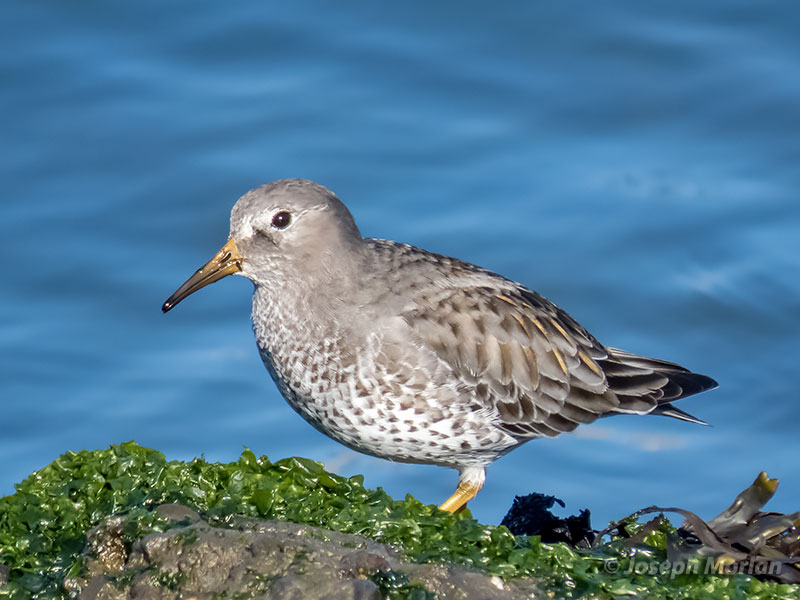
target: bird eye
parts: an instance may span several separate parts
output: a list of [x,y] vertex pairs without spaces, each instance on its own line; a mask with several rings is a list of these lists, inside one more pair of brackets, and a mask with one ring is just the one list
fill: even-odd
[[280,211],[273,216],[271,224],[275,228],[280,229],[284,229],[290,225],[292,218],[290,213],[286,211]]

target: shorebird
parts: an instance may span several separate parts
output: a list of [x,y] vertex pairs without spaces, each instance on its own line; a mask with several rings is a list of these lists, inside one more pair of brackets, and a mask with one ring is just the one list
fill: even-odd
[[716,381],[670,362],[640,356],[602,345],[564,310],[521,284],[474,265],[397,242],[363,237],[346,206],[328,189],[308,180],[290,179],[268,183],[243,195],[232,208],[229,240],[208,263],[197,271],[163,304],[164,313],[197,290],[228,275],[242,275],[254,283],[252,322],[261,358],[285,399],[301,416],[320,431],[354,450],[391,460],[453,467],[459,471],[458,489],[439,508],[453,512],[466,505],[484,485],[486,465],[535,437],[554,437],[605,416],[620,414],[657,414],[702,424],[700,420],[672,405],[673,401],[716,387]]

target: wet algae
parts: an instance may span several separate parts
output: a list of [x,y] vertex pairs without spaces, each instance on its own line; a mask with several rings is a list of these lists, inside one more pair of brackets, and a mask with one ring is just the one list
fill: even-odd
[[[664,598],[800,598],[800,588],[741,575],[659,572],[658,565],[667,559],[666,539],[675,532],[666,520],[642,533],[647,546],[631,547],[621,535],[594,549],[576,550],[562,543],[543,544],[538,536],[513,536],[505,527],[481,525],[466,511],[454,516],[408,497],[395,501],[381,490],[364,489],[362,476],[346,478],[326,472],[320,463],[299,457],[272,462],[245,449],[237,462],[221,463],[167,461],[162,453],[127,442],[104,450],[68,452],[15,487],[17,492],[0,500],[0,598],[57,598],[66,596],[64,581],[82,575],[88,531],[113,515],[126,514],[121,540],[127,544],[149,532],[168,530],[182,521],[162,518],[155,508],[167,504],[181,504],[199,512],[213,526],[223,527],[240,517],[279,520],[363,536],[395,547],[415,562],[442,562],[465,566],[505,578],[533,577],[556,598],[615,598],[621,596]],[[402,574],[376,572],[369,576],[390,597],[432,597]],[[642,571],[617,568],[635,559],[656,566]],[[628,534],[643,526],[628,524]]]

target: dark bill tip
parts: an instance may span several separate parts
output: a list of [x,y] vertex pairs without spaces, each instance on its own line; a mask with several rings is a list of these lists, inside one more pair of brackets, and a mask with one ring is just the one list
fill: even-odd
[[227,276],[241,271],[242,258],[232,238],[208,263],[199,269],[176,290],[164,303],[161,308],[163,313],[167,313],[185,298],[198,290]]

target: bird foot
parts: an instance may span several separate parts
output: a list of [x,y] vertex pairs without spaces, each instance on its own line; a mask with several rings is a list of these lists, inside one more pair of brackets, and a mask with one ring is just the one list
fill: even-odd
[[458,485],[457,489],[452,496],[445,501],[439,508],[445,512],[455,513],[465,508],[467,502],[474,498],[483,486],[465,481],[461,481]]

